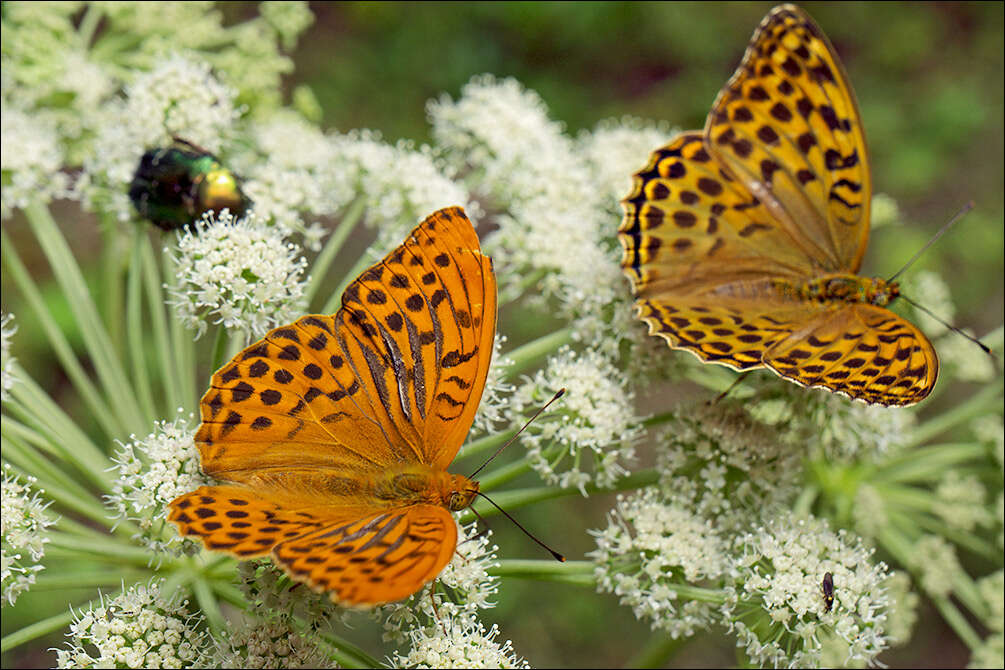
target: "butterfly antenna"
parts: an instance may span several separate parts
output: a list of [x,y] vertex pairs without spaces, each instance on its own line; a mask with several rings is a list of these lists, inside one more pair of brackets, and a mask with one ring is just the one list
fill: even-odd
[[562,388],[543,406],[529,419],[519,431],[504,444],[496,450],[496,452],[488,459],[475,471],[467,478],[472,479],[510,444],[545,410],[555,401],[561,397],[565,393],[566,389]]
[[933,244],[950,228],[962,218],[966,214],[975,207],[975,203],[971,200],[959,210],[956,215],[951,218],[949,222],[942,227],[904,266],[886,281],[892,282],[906,270],[910,266]]
[[978,345],[984,352],[990,355],[995,356],[994,352],[987,346],[974,337],[956,327],[951,325],[933,313],[928,309],[917,303],[901,293],[899,297],[903,299],[911,305],[927,314],[944,326]]
[[[565,562],[565,557],[561,554],[553,550],[532,534],[503,509],[482,492],[478,491],[477,494],[485,499],[511,521],[529,537],[546,550],[557,560],[561,562]],[[484,523],[484,519],[472,508],[471,509],[480,520]]]

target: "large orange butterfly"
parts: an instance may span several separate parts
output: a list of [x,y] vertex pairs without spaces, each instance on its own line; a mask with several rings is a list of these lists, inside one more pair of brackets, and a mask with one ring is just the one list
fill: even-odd
[[183,535],[199,536],[207,548],[246,558],[268,555],[292,577],[344,604],[364,606],[395,601],[411,595],[438,575],[454,554],[458,532],[450,512],[467,507],[478,492],[478,483],[446,471],[469,431],[486,382],[496,325],[496,283],[490,258],[481,254],[478,238],[462,208],[452,207],[434,213],[412,231],[404,243],[362,274],[344,291],[342,307],[332,316],[311,315],[274,330],[221,367],[200,403],[202,422],[196,434],[203,472],[228,484],[200,488],[171,502],[169,518]]
[[633,283],[638,316],[673,348],[687,350],[703,361],[722,364],[740,371],[765,367],[799,385],[825,388],[863,401],[888,405],[911,405],[928,396],[936,381],[939,361],[929,340],[913,325],[885,307],[900,293],[896,283],[857,275],[868,242],[871,183],[865,138],[854,94],[833,47],[812,19],[796,6],[786,4],[773,9],[756,30],[739,67],[715,100],[703,132],[687,131],[652,155],[647,166],[635,175],[633,190],[623,203],[626,214],[618,233],[624,249],[622,268]]

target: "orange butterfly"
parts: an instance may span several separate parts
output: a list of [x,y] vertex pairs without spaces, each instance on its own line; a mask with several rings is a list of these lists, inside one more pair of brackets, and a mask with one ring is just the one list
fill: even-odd
[[347,605],[372,605],[404,599],[435,578],[451,559],[458,539],[452,512],[467,507],[478,492],[478,482],[446,472],[471,427],[486,382],[496,326],[496,282],[490,258],[481,254],[478,238],[463,210],[456,206],[435,212],[413,230],[404,243],[362,274],[344,291],[341,308],[332,316],[311,315],[272,331],[221,367],[200,403],[202,422],[196,435],[204,473],[229,483],[200,488],[171,502],[169,518],[183,535],[197,535],[208,548],[246,558],[268,555],[293,578]]
[[622,202],[626,213],[618,234],[624,248],[622,267],[633,283],[637,313],[652,333],[708,362],[743,370],[766,368],[802,386],[820,387],[871,403],[908,406],[926,398],[936,382],[939,361],[929,340],[913,325],[885,307],[900,294],[897,283],[857,275],[868,242],[871,183],[865,138],[854,94],[833,47],[813,20],[796,6],[785,4],[772,10],[756,30],[740,66],[715,100],[703,132],[687,131],[653,154],[646,168],[635,174],[633,192]]

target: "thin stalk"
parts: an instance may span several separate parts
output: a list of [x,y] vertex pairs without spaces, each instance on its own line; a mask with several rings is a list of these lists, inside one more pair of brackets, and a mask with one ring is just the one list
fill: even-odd
[[323,284],[332,263],[351,233],[362,218],[366,200],[361,197],[350,206],[336,228],[311,266],[311,277],[304,292],[305,301],[310,304],[316,294]]
[[482,490],[491,491],[529,471],[532,467],[527,458],[523,458],[508,464],[497,468],[482,476],[479,480]]
[[497,448],[515,435],[517,431],[516,429],[508,429],[503,431],[482,437],[471,442],[463,446],[458,453],[457,459],[466,458],[482,453],[492,451]]
[[988,384],[965,401],[918,425],[908,436],[905,446],[913,446],[921,444],[959,424],[964,423],[983,414],[1000,409],[1002,404],[1003,381],[1000,377],[996,382]]
[[153,350],[157,352],[160,370],[160,378],[164,387],[164,400],[160,410],[163,416],[169,416],[174,410],[182,399],[182,382],[179,369],[173,362],[167,320],[165,316],[165,302],[158,262],[149,239],[141,240],[142,267],[144,283],[151,321],[146,334],[153,339]]
[[498,565],[488,568],[489,575],[559,582],[590,587],[596,586],[593,574],[594,564],[589,561],[570,561],[560,562],[552,560],[539,560],[505,559],[498,561]]
[[505,373],[507,379],[511,379],[534,365],[542,357],[557,350],[564,344],[570,344],[573,340],[573,329],[568,327],[540,337],[517,348],[505,354],[514,363],[506,368]]
[[61,574],[54,574],[50,571],[44,571],[37,576],[32,589],[49,591],[76,588],[119,587],[123,583],[135,583],[147,579],[150,575],[149,571],[125,570],[118,568],[109,568],[80,572],[72,572]]
[[194,594],[199,605],[199,608],[211,629],[217,634],[225,631],[227,627],[227,623],[209,582],[201,577],[198,577],[191,582],[191,587]]
[[883,463],[869,479],[884,483],[925,482],[941,479],[949,469],[968,461],[983,459],[987,453],[987,448],[980,444],[968,443],[933,445],[906,450],[902,455],[898,455]]
[[129,432],[139,432],[146,427],[133,390],[118,358],[112,341],[98,313],[80,269],[66,241],[45,205],[33,202],[23,210],[48,261],[59,286],[66,296],[71,310],[79,327],[79,331],[107,398],[120,416]]
[[337,661],[346,667],[363,668],[374,668],[381,667],[382,664],[371,656],[364,650],[360,647],[332,633],[322,632],[321,637],[338,652]]
[[[5,460],[16,466],[24,473],[30,473],[39,480],[39,488],[44,489],[46,497],[55,501],[68,510],[72,510],[106,527],[110,527],[112,523],[106,508],[95,501],[94,494],[82,487],[33,449],[15,439],[5,436],[2,442]],[[6,420],[3,428],[5,433],[8,429]]]
[[[124,342],[123,325],[125,321],[124,314],[124,302],[122,274],[122,260],[124,256],[123,237],[116,220],[107,216],[102,218],[100,226],[103,239],[100,266],[100,271],[102,285],[100,299],[103,309],[105,327],[108,333],[112,347],[115,351],[122,351]],[[136,229],[132,229],[135,236]]]
[[341,305],[341,298],[347,287],[366,269],[377,261],[370,254],[368,249],[360,257],[355,264],[344,276],[337,288],[323,305],[321,314],[333,314]]
[[57,323],[28,271],[21,261],[12,242],[6,235],[6,231],[0,230],[0,249],[5,263],[13,280],[36,316],[44,332],[50,348],[66,373],[78,394],[106,435],[119,435],[127,432],[118,415],[113,412],[78,360],[69,342]]
[[126,334],[131,367],[133,375],[133,386],[138,393],[137,399],[143,411],[148,424],[152,424],[158,416],[154,403],[146,356],[146,331],[149,324],[144,322],[143,308],[142,245],[144,237],[138,233],[134,238],[127,280],[126,303]]
[[67,627],[74,619],[74,615],[70,610],[36,622],[9,634],[0,639],[0,652],[7,652],[21,645]]
[[112,479],[107,472],[109,465],[107,457],[52,400],[19,365],[14,364],[14,373],[19,381],[11,390],[11,395],[17,400],[19,408],[30,418],[36,429],[46,436],[49,443],[63,460],[73,465],[103,492],[110,492]]

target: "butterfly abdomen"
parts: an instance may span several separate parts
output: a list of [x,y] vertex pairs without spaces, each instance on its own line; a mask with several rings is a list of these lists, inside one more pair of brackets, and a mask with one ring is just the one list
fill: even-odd
[[834,274],[799,283],[778,279],[773,282],[776,289],[783,297],[794,300],[801,300],[827,304],[832,303],[861,303],[884,307],[899,295],[899,285],[895,282],[888,282],[881,278],[870,278],[847,274]]

